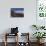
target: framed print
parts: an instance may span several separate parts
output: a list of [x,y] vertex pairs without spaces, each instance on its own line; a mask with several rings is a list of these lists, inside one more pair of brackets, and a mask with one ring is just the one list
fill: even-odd
[[11,17],[24,17],[24,8],[11,8]]

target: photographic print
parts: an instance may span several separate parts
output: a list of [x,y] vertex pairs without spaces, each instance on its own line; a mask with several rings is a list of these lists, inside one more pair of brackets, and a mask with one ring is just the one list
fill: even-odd
[[11,8],[11,17],[24,17],[24,8]]

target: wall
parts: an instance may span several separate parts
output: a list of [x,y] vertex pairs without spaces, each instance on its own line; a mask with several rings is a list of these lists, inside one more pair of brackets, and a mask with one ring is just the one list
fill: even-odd
[[[32,30],[30,26],[33,24],[36,24],[36,0],[1,0],[0,3],[0,34],[2,34],[6,32],[10,32],[9,28],[18,26],[19,28],[19,32],[30,32],[30,35],[32,35]],[[19,7],[24,8],[24,18],[11,18],[10,15],[10,8],[18,8]]]

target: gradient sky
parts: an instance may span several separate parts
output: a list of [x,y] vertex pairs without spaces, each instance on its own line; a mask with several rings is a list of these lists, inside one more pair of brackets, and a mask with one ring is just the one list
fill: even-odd
[[11,8],[11,10],[12,10],[15,11],[13,10],[18,11],[24,11],[24,8]]
[[11,10],[15,13],[24,13],[24,8],[12,8]]

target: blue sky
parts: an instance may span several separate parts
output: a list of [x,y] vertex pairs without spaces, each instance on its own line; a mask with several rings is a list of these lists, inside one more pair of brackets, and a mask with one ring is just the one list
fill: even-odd
[[18,11],[24,11],[24,8],[11,8],[11,10],[12,10],[15,11],[13,10]]
[[15,13],[24,13],[24,8],[11,8],[11,10]]

